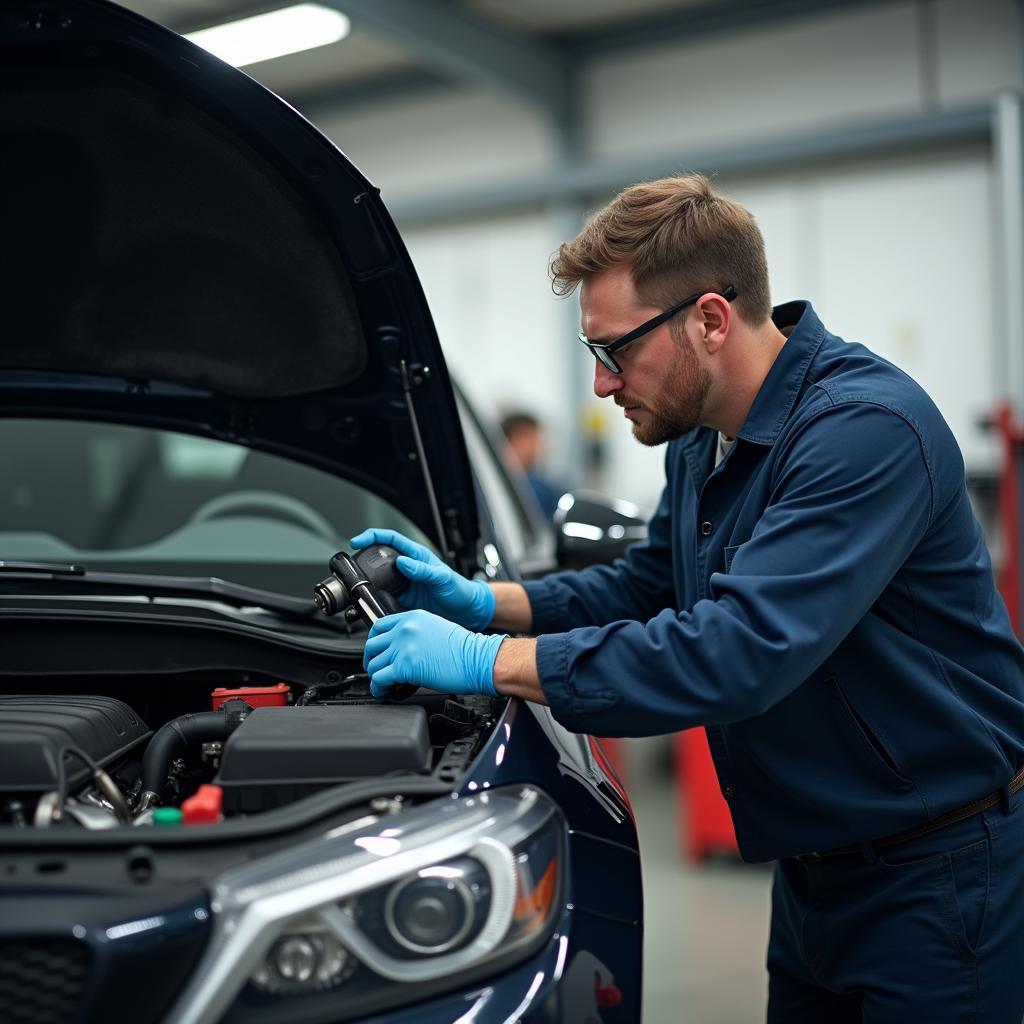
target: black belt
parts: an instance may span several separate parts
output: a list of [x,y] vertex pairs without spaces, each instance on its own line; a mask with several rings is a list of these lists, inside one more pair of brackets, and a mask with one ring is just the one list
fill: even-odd
[[[993,793],[917,826],[861,845],[852,844],[824,851],[818,851],[797,855],[794,859],[803,862],[819,862],[864,855],[864,845],[871,847],[875,854],[958,823],[997,805],[1003,798],[1004,789],[999,789]],[[1021,767],[1005,788],[1009,794],[1024,788],[1024,767]]]

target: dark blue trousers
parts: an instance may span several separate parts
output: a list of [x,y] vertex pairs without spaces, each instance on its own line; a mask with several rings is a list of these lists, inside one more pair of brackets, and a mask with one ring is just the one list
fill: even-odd
[[783,860],[775,867],[772,922],[768,953],[769,989],[768,1024],[905,1024],[912,1021],[1000,1024],[1021,1024],[1024,1017],[1024,804],[1019,791],[997,807],[955,825],[875,855],[820,863]]

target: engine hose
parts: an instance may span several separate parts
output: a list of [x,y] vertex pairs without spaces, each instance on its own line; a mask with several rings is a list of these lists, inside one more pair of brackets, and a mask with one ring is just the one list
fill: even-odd
[[143,757],[141,770],[142,794],[138,810],[143,810],[159,804],[161,792],[174,760],[189,747],[199,743],[222,741],[241,723],[251,709],[244,701],[236,698],[228,701],[217,711],[188,714],[169,721],[156,732],[149,744]]

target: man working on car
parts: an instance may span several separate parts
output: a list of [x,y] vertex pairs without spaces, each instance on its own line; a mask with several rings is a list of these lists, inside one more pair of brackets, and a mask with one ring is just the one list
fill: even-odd
[[[581,283],[582,339],[596,357],[594,392],[621,407],[643,445],[666,443],[667,483],[645,541],[615,563],[521,585],[464,580],[425,549],[387,531],[368,531],[352,543],[390,542],[407,553],[398,566],[413,581],[405,600],[411,611],[384,618],[370,631],[365,658],[375,694],[400,681],[451,691],[509,694],[550,705],[557,719],[572,730],[612,736],[645,735],[704,725],[742,853],[749,860],[777,859],[768,956],[770,1022],[1022,1021],[1024,1002],[1024,657],[994,587],[990,561],[965,491],[963,459],[941,414],[914,381],[868,350],[829,333],[806,301],[771,308],[763,240],[750,214],[692,175],[633,186],[603,210],[552,261],[555,291],[565,295]],[[492,631],[536,634],[536,639],[511,638]]]

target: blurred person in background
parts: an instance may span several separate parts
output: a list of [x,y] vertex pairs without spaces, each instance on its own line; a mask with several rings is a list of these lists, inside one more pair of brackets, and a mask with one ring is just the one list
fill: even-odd
[[554,516],[559,498],[564,491],[543,472],[542,467],[545,444],[544,434],[540,421],[533,415],[524,411],[514,411],[505,415],[500,422],[506,441],[506,450],[512,461],[521,468],[545,516],[550,519]]
[[[351,543],[390,542],[403,551],[398,568],[412,580],[405,612],[380,619],[369,632],[364,659],[376,695],[395,682],[414,682],[444,691],[506,694],[546,704],[567,729],[605,736],[651,735],[703,724],[744,859],[775,862],[768,958],[768,1020],[774,1024],[925,1021],[1021,1024],[1024,1002],[1024,654],[994,583],[989,555],[966,493],[963,457],[938,408],[917,384],[886,360],[829,332],[807,300],[771,307],[763,238],[750,213],[694,174],[628,188],[558,251],[551,265],[555,291],[564,295],[581,286],[581,341],[595,357],[594,392],[619,407],[642,445],[665,445],[666,485],[644,540],[614,563],[523,583],[465,580],[426,549],[388,531],[367,531]],[[969,306],[961,302],[948,310],[964,324],[964,360],[972,359]]]

